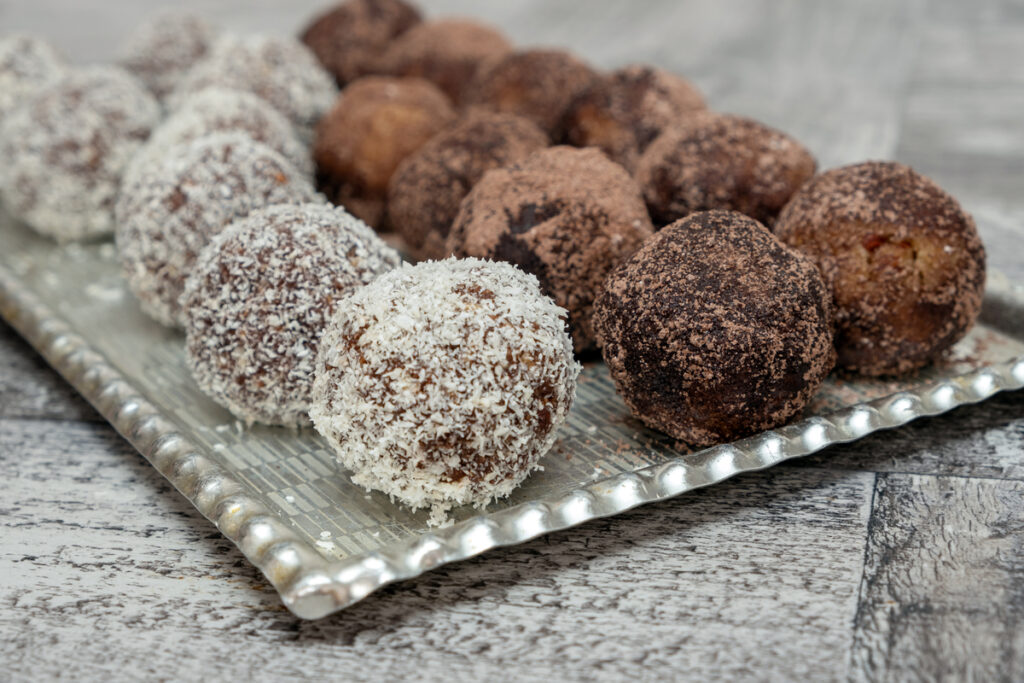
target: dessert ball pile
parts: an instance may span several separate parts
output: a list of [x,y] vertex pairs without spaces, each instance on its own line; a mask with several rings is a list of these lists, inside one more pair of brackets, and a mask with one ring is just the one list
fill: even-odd
[[163,325],[184,329],[187,363],[199,389],[242,421],[297,427],[313,422],[357,484],[386,493],[412,508],[430,508],[437,523],[453,505],[480,505],[507,494],[537,467],[572,407],[579,366],[573,355],[602,353],[616,387],[636,418],[690,445],[709,445],[776,427],[799,415],[831,369],[873,376],[907,373],[937,360],[970,329],[979,314],[985,278],[985,252],[971,217],[935,183],[898,163],[873,161],[819,173],[811,152],[788,134],[739,115],[713,111],[690,80],[642,63],[603,73],[564,49],[516,47],[499,29],[467,19],[426,18],[405,0],[346,0],[313,18],[298,37],[226,34],[195,15],[175,11],[157,16],[127,39],[114,66],[68,66],[46,42],[22,35],[0,40],[0,193],[6,210],[38,232],[61,242],[114,235],[124,275],[143,312]]

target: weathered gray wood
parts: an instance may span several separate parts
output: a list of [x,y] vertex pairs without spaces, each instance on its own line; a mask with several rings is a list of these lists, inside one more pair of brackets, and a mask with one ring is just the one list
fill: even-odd
[[301,622],[287,614],[257,572],[149,466],[101,425],[65,424],[58,430],[36,421],[7,421],[0,435],[0,452],[22,455],[0,460],[0,498],[4,506],[0,550],[0,649],[7,672],[83,678],[111,669],[129,675],[165,671],[186,679],[212,669],[225,679],[257,671],[269,677],[299,672],[310,677],[348,672],[358,678],[402,678],[446,672],[461,679],[485,674],[578,679],[678,672],[696,681],[713,675],[752,678],[797,676],[819,680],[840,679],[845,672],[874,476],[864,473],[794,470],[759,473],[674,501],[439,570],[384,593],[322,622]]
[[1021,555],[1024,533],[1021,511],[1024,507],[1024,482],[895,475],[880,475],[869,535],[861,603],[857,616],[852,664],[855,678],[867,680],[951,680],[1018,681],[1024,669],[1024,562]]
[[39,355],[4,322],[0,319],[0,418],[40,418],[94,420],[101,419],[94,409],[51,369]]

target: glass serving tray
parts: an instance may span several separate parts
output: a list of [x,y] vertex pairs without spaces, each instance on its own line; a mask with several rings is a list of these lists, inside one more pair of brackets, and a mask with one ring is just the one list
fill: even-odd
[[264,572],[293,614],[317,619],[356,602],[387,583],[417,576],[434,567],[669,497],[885,429],[1024,386],[1024,290],[991,273],[981,323],[939,364],[900,382],[830,378],[799,421],[753,437],[693,453],[679,450],[670,438],[647,429],[629,415],[601,363],[589,364],[581,376],[577,402],[552,451],[543,459],[544,471],[533,474],[510,498],[485,509],[456,509],[454,525],[441,529],[427,527],[428,511],[416,513],[357,487],[336,466],[327,446],[313,431],[261,427],[247,428],[197,390],[184,363],[183,338],[144,317],[123,284],[112,243],[58,246],[12,220],[0,210],[0,312],[137,449]]

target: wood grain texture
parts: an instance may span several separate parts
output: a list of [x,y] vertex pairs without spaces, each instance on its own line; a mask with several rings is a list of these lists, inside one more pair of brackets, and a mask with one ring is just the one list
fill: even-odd
[[[687,671],[695,679],[714,675],[748,677],[796,675],[825,681],[845,675],[874,475],[811,470],[781,470],[755,474],[676,500],[436,571],[407,584],[393,587],[342,613],[319,622],[301,622],[285,612],[257,572],[148,465],[103,426],[66,423],[56,431],[37,421],[8,421],[0,437],[0,452],[20,452],[23,458],[0,460],[0,498],[4,503],[0,574],[6,578],[0,593],[0,646],[7,671],[23,675],[89,677],[106,670],[192,678],[216,663],[220,679],[260,672],[265,677],[351,672],[356,678],[403,678],[441,670],[461,679],[514,671],[527,678],[628,677],[637,672]],[[54,659],[53,643],[76,657]]]
[[[548,680],[684,679],[811,680],[1006,679],[1024,670],[1022,624],[1024,393],[1006,395],[779,468],[449,567],[386,590],[336,616],[312,624],[291,617],[258,572],[204,519],[79,399],[8,328],[0,326],[0,665],[4,679],[278,679],[286,677]],[[1024,71],[1024,6],[1015,0],[821,3],[810,0],[639,0],[630,3],[533,0],[511,3],[434,0],[424,3],[432,15],[464,14],[494,22],[521,44],[565,44],[602,67],[647,60],[690,76],[706,91],[714,107],[762,119],[807,142],[825,167],[881,156],[912,163],[958,196],[977,219],[993,264],[1024,282],[1024,146],[1019,119]],[[29,30],[48,36],[76,60],[107,60],[128,30],[161,3],[123,0],[0,0],[0,31]],[[300,26],[321,0],[185,0],[233,30],[289,32]]]
[[886,474],[879,476],[874,511],[870,528],[861,604],[856,617],[855,645],[852,656],[854,678],[866,680],[951,680],[1018,681],[1024,668],[1024,557],[1021,552],[1024,545],[1024,482]]

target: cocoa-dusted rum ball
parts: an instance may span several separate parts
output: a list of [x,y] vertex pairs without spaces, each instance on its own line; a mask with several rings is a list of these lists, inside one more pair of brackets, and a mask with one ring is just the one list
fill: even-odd
[[465,19],[443,19],[422,23],[396,40],[385,54],[381,63],[384,72],[396,76],[421,77],[433,82],[457,105],[462,104],[466,90],[482,65],[508,54],[513,49],[509,40],[497,29],[476,21]]
[[541,150],[520,163],[487,172],[463,201],[445,247],[457,256],[469,256],[510,262],[537,277],[544,292],[569,311],[569,326],[577,353],[593,348],[594,336],[591,320],[594,299],[603,288],[606,276],[649,237],[653,230],[636,183],[624,169],[595,148],[580,149],[560,146]]
[[320,188],[331,200],[346,207],[349,211],[375,228],[384,229],[385,201],[388,183],[400,162],[452,122],[456,116],[448,98],[431,83],[423,79],[370,76],[358,80],[346,87],[336,104],[317,126],[314,144],[314,155]]
[[434,137],[402,162],[391,179],[388,192],[388,219],[391,227],[402,235],[413,256],[419,260],[443,258],[446,254],[445,242],[463,199],[487,171],[521,161],[549,144],[547,136],[529,120],[514,115],[478,109],[471,110],[454,125]]
[[379,70],[381,57],[394,40],[421,22],[421,15],[416,7],[401,0],[347,0],[332,7],[314,18],[301,34],[300,39],[316,56],[325,69],[334,76],[340,87],[360,77]]
[[647,65],[631,65],[602,76],[573,101],[562,123],[560,135],[565,143],[580,147],[595,146],[601,149],[614,161],[633,171],[640,156],[661,133],[693,112],[706,110],[705,101],[699,90],[689,81],[668,71]]
[[734,211],[697,212],[661,230],[610,276],[594,307],[594,327],[614,384],[634,416],[649,426],[697,447],[727,441],[781,425],[798,415],[835,363],[831,295],[811,259],[779,242],[762,224]]
[[504,112],[520,115],[533,121],[552,137],[556,136],[563,118],[571,103],[598,78],[597,73],[581,60],[567,51],[551,49],[530,49],[511,53],[500,59],[492,61],[480,69],[465,95],[464,104],[485,106]]
[[868,375],[902,374],[932,362],[968,332],[980,313],[985,281],[985,252],[973,221],[957,201],[928,178],[897,162],[866,162],[827,171],[808,182],[784,209],[774,230],[779,238],[816,261],[836,303],[838,364],[841,368]]
[[792,137],[750,119],[726,114],[703,112],[686,117],[651,143],[638,162],[636,177],[642,188],[654,222],[658,225],[665,225],[694,212],[713,209],[736,210],[771,226],[779,212],[796,190],[815,173],[816,161],[807,149]]

